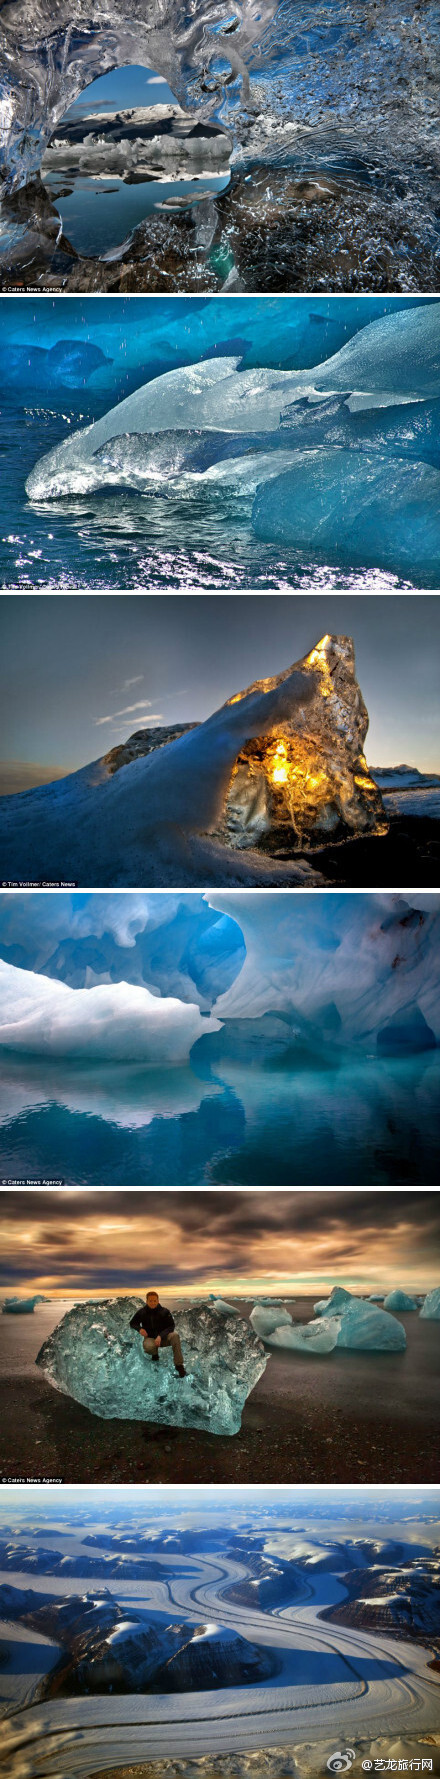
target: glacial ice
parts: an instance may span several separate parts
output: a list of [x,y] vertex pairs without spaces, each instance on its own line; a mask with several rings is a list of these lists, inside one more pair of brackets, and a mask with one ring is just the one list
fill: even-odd
[[369,717],[356,679],[353,643],[349,637],[325,635],[303,659],[277,677],[253,683],[245,692],[234,695],[236,700],[273,689],[294,671],[310,675],[314,690],[313,702],[295,714],[294,720],[278,726],[271,738],[261,737],[247,744],[237,757],[227,795],[219,836],[227,845],[239,848],[261,846],[273,856],[289,856],[293,849],[355,834],[385,831],[386,820],[381,797],[367,769],[364,749]]
[[361,452],[326,450],[299,452],[291,467],[262,485],[255,497],[251,522],[256,536],[263,541],[310,552],[325,562],[377,567],[403,577],[425,576],[440,560],[440,471],[426,463]]
[[[117,772],[109,755],[62,779],[26,793],[2,799],[2,860],[4,870],[9,860],[15,878],[38,880],[50,874],[55,881],[69,877],[75,882],[90,884],[91,872],[100,885],[120,883],[156,884],[210,881],[218,870],[217,845],[208,839],[218,828],[233,767],[244,743],[298,717],[304,723],[304,709],[311,702],[317,681],[311,673],[294,670],[265,692],[256,691],[224,706],[201,725],[181,734],[178,740],[138,758]],[[300,861],[292,866],[297,882],[309,877],[310,867]],[[235,854],[232,867],[233,882],[237,882]],[[255,882],[254,866],[249,877]],[[215,849],[214,864],[210,847]]]
[[50,1383],[103,1419],[130,1419],[180,1426],[191,1426],[222,1436],[234,1434],[240,1430],[242,1410],[247,1397],[264,1371],[267,1362],[262,1343],[241,1316],[219,1317],[213,1306],[192,1307],[180,1312],[177,1321],[187,1375],[181,1380],[175,1370],[171,1349],[162,1348],[157,1366],[144,1352],[141,1337],[129,1328],[130,1319],[141,1304],[140,1298],[122,1297],[80,1304],[66,1314],[41,1349],[36,1360]]
[[353,1298],[342,1310],[336,1347],[364,1350],[376,1350],[380,1351],[393,1350],[400,1351],[406,1348],[406,1335],[403,1326],[391,1315],[377,1306]]
[[256,1304],[253,1309],[250,1316],[250,1323],[259,1337],[265,1340],[278,1328],[285,1325],[291,1325],[293,1319],[287,1310],[275,1306],[271,1307],[266,1307],[261,1304]]
[[337,1346],[340,1326],[338,1318],[327,1317],[321,1321],[312,1321],[307,1324],[295,1324],[291,1326],[280,1322],[272,1331],[263,1335],[264,1342],[271,1347],[299,1351],[310,1355],[323,1356],[332,1351]]
[[395,896],[324,894],[325,916],[323,920],[320,895],[295,897],[294,915],[288,898],[271,891],[259,896],[232,890],[224,893],[207,891],[210,906],[237,919],[246,944],[246,959],[232,986],[215,1002],[215,1015],[222,1021],[261,1019],[265,1013],[299,1014],[309,1022],[309,1031],[324,1032],[334,1051],[354,1041],[367,1051],[376,1048],[378,1032],[394,1014],[419,1007],[439,1042],[440,1034],[439,1009],[440,971],[440,899],[435,895]]
[[2,1305],[2,1313],[19,1314],[26,1314],[34,1312],[35,1305],[41,1301],[47,1300],[40,1294],[27,1299],[17,1297],[5,1299]]
[[387,1311],[415,1311],[417,1307],[416,1300],[411,1296],[400,1288],[394,1288],[384,1299],[384,1309]]
[[321,1300],[314,1305],[314,1312],[316,1316],[334,1315],[338,1315],[344,1308],[347,1303],[352,1300],[352,1294],[343,1287],[334,1287],[328,1300]]
[[[439,317],[436,304],[383,317],[364,326],[334,356],[307,371],[254,368],[238,370],[239,358],[230,356],[210,359],[171,371],[154,378],[111,409],[103,418],[71,436],[38,461],[26,483],[30,500],[53,499],[69,493],[85,493],[109,485],[147,485],[154,477],[178,475],[194,457],[196,433],[273,434],[284,421],[283,444],[288,451],[296,404],[305,398],[317,399],[317,422],[323,406],[324,428],[327,420],[325,396],[338,391],[358,407],[378,409],[412,401],[433,400],[440,391],[439,354]],[[316,464],[313,451],[298,452],[292,447],[292,469],[285,472],[297,485],[299,503],[304,503],[307,526],[318,524],[323,500],[328,508],[326,536],[332,537],[333,509],[342,494],[351,493],[350,524],[373,500],[380,501],[384,478],[382,461],[377,454],[369,461],[366,450],[345,462],[344,452],[321,452]],[[415,498],[435,498],[436,472],[427,465],[419,465],[419,494],[414,465],[394,463],[395,495],[405,501],[414,478]],[[296,524],[295,541],[303,542],[304,531],[289,504],[279,517],[283,528]],[[260,533],[268,523],[262,495],[256,497],[255,524]],[[169,435],[161,448],[152,441],[159,432]],[[178,447],[178,430],[190,435]],[[365,491],[362,486],[364,472],[368,480]],[[219,458],[225,448],[219,443]]]
[[421,1318],[428,1319],[440,1320],[440,1287],[434,1287],[426,1296],[424,1302],[420,1310],[420,1314]]
[[9,1050],[46,1056],[142,1062],[151,1066],[171,1066],[186,1061],[195,1040],[209,1029],[218,1031],[219,1021],[202,1019],[199,1008],[170,996],[162,999],[143,988],[124,982],[74,990],[45,976],[20,969],[0,959],[0,1045]]
[[215,1298],[210,1293],[209,1303],[218,1315],[226,1317],[233,1316],[238,1316],[240,1313],[236,1305],[231,1304],[220,1298]]

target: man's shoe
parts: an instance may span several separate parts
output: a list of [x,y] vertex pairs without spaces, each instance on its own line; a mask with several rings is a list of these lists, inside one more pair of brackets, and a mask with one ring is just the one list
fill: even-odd
[[152,1362],[158,1362],[159,1360],[159,1353],[156,1349],[151,1355]]
[[187,1375],[185,1368],[183,1364],[176,1366],[177,1373],[181,1379]]

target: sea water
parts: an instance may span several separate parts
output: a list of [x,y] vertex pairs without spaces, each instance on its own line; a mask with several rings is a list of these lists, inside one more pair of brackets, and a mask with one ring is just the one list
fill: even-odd
[[417,1058],[361,1058],[319,1068],[245,1068],[228,1063],[213,1079],[199,1079],[191,1066],[160,1073],[128,1067],[85,1069],[9,1058],[4,1069],[4,1104],[0,1142],[0,1167],[4,1185],[10,1179],[60,1179],[69,1185],[210,1184],[270,1186],[436,1184],[438,1177],[440,1056],[436,1051]]

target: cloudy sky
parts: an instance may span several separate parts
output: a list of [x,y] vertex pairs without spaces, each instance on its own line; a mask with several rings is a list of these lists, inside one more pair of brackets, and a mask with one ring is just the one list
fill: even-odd
[[440,1199],[436,1192],[408,1191],[210,1192],[184,1191],[137,1192],[101,1191],[4,1192],[1,1288],[24,1294],[35,1290],[53,1294],[82,1296],[142,1291],[154,1283],[163,1296],[202,1294],[210,1290],[245,1296],[264,1293],[303,1295],[323,1293],[335,1283],[365,1291],[401,1285],[423,1290],[438,1282],[440,1251]]
[[440,602],[438,596],[359,596],[237,595],[225,596],[74,595],[55,600],[49,596],[5,596],[2,617],[3,663],[0,676],[0,793],[13,792],[73,770],[97,758],[141,727],[204,719],[234,693],[257,679],[279,672],[308,651],[324,633],[348,633],[354,637],[358,677],[371,719],[366,752],[371,766],[410,763],[424,770],[439,770]]

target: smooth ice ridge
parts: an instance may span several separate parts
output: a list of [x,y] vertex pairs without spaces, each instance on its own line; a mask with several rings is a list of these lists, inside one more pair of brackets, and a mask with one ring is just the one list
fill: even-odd
[[[336,487],[332,484],[330,464],[324,464],[317,484],[314,452],[295,454],[296,435],[289,436],[292,412],[300,399],[319,400],[326,395],[342,394],[350,410],[379,409],[414,401],[433,401],[440,393],[440,320],[435,304],[372,321],[322,364],[303,372],[263,369],[238,370],[238,357],[217,358],[169,372],[149,382],[108,412],[102,419],[71,436],[38,461],[26,483],[30,500],[47,500],[67,494],[85,494],[108,485],[137,487],[184,474],[194,455],[194,437],[188,441],[186,450],[172,442],[160,453],[151,449],[151,434],[184,432],[275,433],[283,423],[283,445],[291,454],[292,468],[285,473],[298,476],[299,499],[305,500],[310,473],[308,521],[312,523],[315,507],[334,503],[341,493],[339,478],[345,475],[348,492],[358,469],[358,460],[335,471]],[[371,466],[362,452],[359,473],[367,479],[370,502],[375,496],[380,503],[383,473],[375,457]],[[414,497],[435,502],[439,474],[428,465],[419,466],[419,492]],[[395,497],[408,500],[409,476],[415,474],[415,465],[395,466]],[[273,506],[267,513],[261,493],[257,494],[253,520],[259,536],[272,524]],[[279,513],[281,527],[293,524],[291,495],[288,491]],[[357,480],[350,508],[350,525],[353,501],[359,507],[362,492]],[[260,465],[260,482],[265,486],[265,471]],[[277,479],[277,466],[270,465],[271,475]],[[215,469],[209,473],[215,485]],[[331,528],[331,509],[326,528]],[[327,454],[333,464],[334,452]]]
[[261,485],[255,497],[251,521],[256,537],[265,542],[311,552],[325,562],[377,567],[401,577],[425,574],[440,558],[440,471],[426,463],[363,452],[324,450],[299,453],[291,466]]
[[397,1312],[414,1311],[417,1309],[417,1302],[414,1298],[399,1288],[394,1288],[384,1299],[384,1309]]
[[99,1303],[81,1303],[67,1313],[41,1349],[36,1360],[50,1383],[103,1419],[129,1419],[181,1426],[192,1426],[221,1436],[238,1433],[245,1400],[264,1371],[267,1362],[262,1343],[244,1319],[236,1315],[221,1317],[212,1306],[188,1308],[177,1319],[187,1376],[181,1380],[175,1370],[171,1349],[161,1349],[158,1365],[144,1353],[142,1339],[129,1325],[131,1317],[142,1306],[139,1298],[118,1297]]
[[15,967],[0,960],[0,1045],[9,1050],[49,1057],[100,1058],[107,1060],[141,1062],[152,1066],[180,1064],[188,1059],[192,1045],[207,1029],[220,1030],[217,1019],[202,1019],[199,1008],[171,997],[161,999],[143,988],[127,983],[108,984],[88,989],[72,989],[63,983]]
[[420,1310],[420,1314],[421,1318],[428,1319],[440,1320],[440,1287],[435,1287],[428,1293]]

